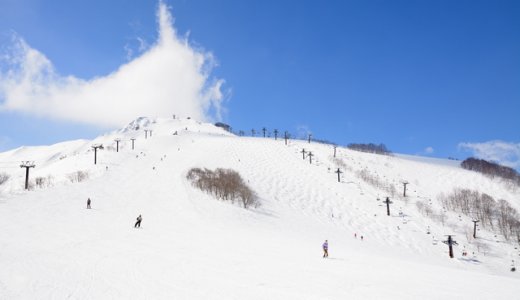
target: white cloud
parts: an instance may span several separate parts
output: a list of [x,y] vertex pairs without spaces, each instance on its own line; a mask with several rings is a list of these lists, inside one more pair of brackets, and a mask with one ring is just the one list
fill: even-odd
[[148,49],[149,45],[148,44],[144,39],[137,37],[136,39],[139,44],[138,51],[141,52],[142,52]]
[[140,55],[144,52],[149,49],[149,45],[145,39],[138,37],[137,37],[130,40],[125,44],[123,48],[125,52],[127,61],[131,61],[134,57],[136,53]]
[[[86,80],[72,76],[61,76],[54,68],[52,62],[37,50],[32,48],[21,38],[15,36],[11,51],[3,56],[3,67],[0,63],[0,110],[22,112],[54,119],[66,120],[106,127],[120,126],[142,115],[154,117],[174,114],[188,116],[201,120],[221,119],[222,103],[225,97],[221,91],[224,80],[210,77],[210,73],[216,64],[211,53],[196,49],[189,45],[187,38],[180,38],[175,30],[169,8],[161,1],[158,6],[157,15],[159,31],[158,40],[152,45],[147,45],[144,41],[140,41],[139,50],[147,50],[109,74]],[[135,53],[131,50],[125,49],[130,57]]]
[[428,148],[427,146],[424,150],[424,153],[427,154],[433,154],[434,152],[434,148],[430,146]]
[[472,152],[475,157],[483,159],[496,162],[502,165],[508,166],[516,169],[520,168],[520,143],[511,143],[498,140],[479,143],[459,143],[458,147],[463,150]]
[[126,54],[126,58],[129,62],[133,57],[134,52],[132,46],[131,48],[130,44],[126,44],[124,47],[124,49]]

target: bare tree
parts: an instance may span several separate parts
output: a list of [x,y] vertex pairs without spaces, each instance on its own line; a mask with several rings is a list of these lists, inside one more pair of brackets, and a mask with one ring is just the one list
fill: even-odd
[[67,175],[67,177],[72,183],[77,182],[81,182],[89,178],[89,173],[86,171],[77,171]]
[[496,233],[500,233],[508,242],[513,238],[517,239],[517,227],[520,222],[520,214],[505,200],[495,201],[492,197],[486,194],[466,189],[454,189],[452,193],[446,195],[442,194],[438,197],[445,208],[449,210],[455,211],[479,220],[482,227],[487,228]]
[[390,152],[384,144],[381,144],[377,145],[372,143],[366,144],[358,144],[352,143],[347,145],[347,148],[358,151],[371,153],[388,155],[392,153]]
[[482,173],[492,178],[499,177],[507,180],[515,184],[520,185],[520,174],[512,168],[505,166],[500,165],[496,163],[487,161],[482,159],[472,158],[468,158],[461,163],[462,168]]
[[444,227],[445,224],[447,219],[447,215],[445,211],[441,209],[437,215],[437,219],[438,219]]
[[0,173],[0,185],[1,185],[8,181],[10,177],[7,173]]
[[42,188],[44,187],[46,183],[45,182],[46,178],[44,177],[35,177],[35,183],[38,188]]
[[[52,186],[53,184],[54,179],[52,175],[48,175],[45,177],[36,177],[34,181],[36,186],[39,188],[44,188]],[[70,178],[69,179],[70,181]]]
[[219,199],[230,201],[234,203],[235,199],[242,204],[245,209],[252,205],[258,205],[257,196],[245,183],[237,171],[219,168],[214,171],[207,169],[193,168],[188,171],[186,178],[196,187],[213,195]]

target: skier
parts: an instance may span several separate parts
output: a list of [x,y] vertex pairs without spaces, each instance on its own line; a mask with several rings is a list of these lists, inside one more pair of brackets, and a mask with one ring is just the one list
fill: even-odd
[[328,257],[328,240],[325,240],[325,241],[322,246],[324,252],[323,257],[323,258]]
[[135,228],[139,227],[139,229],[141,224],[142,218],[142,217],[143,216],[139,215],[136,220],[137,220],[134,226],[134,228]]
[[87,203],[87,209],[91,209],[91,200],[92,199],[88,198]]

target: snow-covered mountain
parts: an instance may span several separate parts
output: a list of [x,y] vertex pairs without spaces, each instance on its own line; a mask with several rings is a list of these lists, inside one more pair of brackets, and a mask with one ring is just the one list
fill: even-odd
[[[339,147],[335,151],[332,146],[313,142],[268,138],[235,136],[213,125],[190,119],[160,119],[138,118],[126,127],[91,140],[80,140],[39,147],[23,147],[0,154],[0,174],[9,174],[9,179],[0,186],[0,299],[419,299],[517,299],[520,291],[519,273],[510,271],[513,260],[520,261],[518,245],[484,229],[478,231],[477,241],[471,237],[473,225],[469,216],[446,211],[441,222],[436,214],[444,211],[437,197],[456,188],[468,188],[508,202],[520,211],[520,191],[493,179],[459,168],[458,162],[399,155],[390,156],[362,153]],[[218,200],[192,186],[186,179],[186,172],[193,167],[235,169],[260,198],[260,207],[248,209]],[[25,169],[19,166],[24,161],[35,162],[30,172],[32,190],[24,191]],[[451,233],[458,242],[453,260],[448,257],[448,246],[441,242]],[[321,244],[328,239],[330,258],[322,259]],[[392,200],[390,217],[383,201],[388,195]],[[95,166],[93,144],[102,144]],[[313,152],[312,163],[302,155],[302,149]],[[142,228],[134,228],[135,218],[143,215]],[[429,213],[418,210],[417,201],[429,207]],[[403,182],[408,182],[407,197],[402,197]],[[92,209],[86,209],[87,198],[92,199]],[[335,172],[338,168],[342,171],[340,183]]]

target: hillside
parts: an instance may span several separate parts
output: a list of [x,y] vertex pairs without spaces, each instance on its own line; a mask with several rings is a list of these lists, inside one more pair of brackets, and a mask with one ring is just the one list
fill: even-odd
[[[498,199],[504,199],[520,211],[520,191],[506,186],[501,182],[461,168],[453,161],[396,155],[386,156],[358,152],[338,147],[335,159],[332,146],[292,140],[286,146],[283,139],[235,136],[215,126],[190,119],[175,120],[139,118],[124,128],[89,141],[80,140],[39,147],[23,147],[0,154],[0,170],[11,177],[0,189],[0,299],[369,299],[444,299],[452,296],[461,299],[513,299],[518,297],[519,272],[510,272],[512,260],[520,260],[518,245],[484,229],[478,231],[477,242],[467,234],[474,227],[470,217],[451,212],[445,213],[443,225],[434,215],[443,209],[437,197],[458,187],[476,190]],[[259,197],[260,207],[248,209],[218,200],[192,186],[186,179],[186,173],[193,167],[236,169]],[[48,178],[39,186],[33,183],[33,190],[24,191],[25,170],[20,168],[20,161],[34,161],[36,167],[30,170],[30,178]],[[442,242],[447,234],[454,234],[459,245],[455,247],[455,259],[448,258],[448,247]],[[330,243],[330,258],[322,259],[321,245],[326,238]],[[427,216],[416,207],[419,200],[432,208],[432,216]],[[391,196],[391,215],[387,216],[383,199]],[[93,144],[103,144],[94,166]],[[78,170],[89,176],[80,182],[72,182]],[[142,228],[135,229],[133,225],[139,213],[143,216]],[[302,148],[313,153],[312,163],[302,157]],[[362,179],[362,174],[379,182],[378,188]],[[403,180],[409,183],[406,197],[402,197]],[[84,209],[89,196],[92,200],[92,210]],[[337,179],[336,168],[341,168],[341,183]],[[117,153],[115,139],[121,139]],[[469,256],[460,256],[464,248]]]

